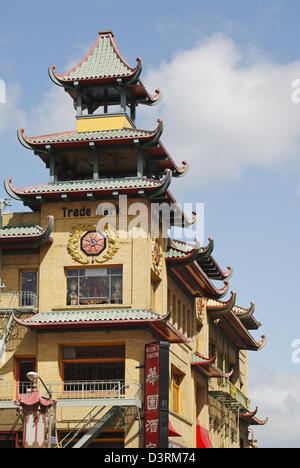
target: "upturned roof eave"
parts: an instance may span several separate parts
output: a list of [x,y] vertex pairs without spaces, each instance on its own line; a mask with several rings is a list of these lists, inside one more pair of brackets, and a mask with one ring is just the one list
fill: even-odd
[[225,314],[231,311],[235,304],[237,295],[236,292],[232,291],[231,293],[231,297],[226,301],[217,301],[217,303],[210,303],[210,301],[208,301],[207,306],[207,311],[212,319],[219,319],[224,316],[225,316]]
[[[83,328],[105,328],[103,329],[112,328],[129,328],[144,327],[152,329],[153,332],[162,336],[170,342],[175,343],[190,342],[190,340],[183,335],[173,326],[167,321],[169,314],[165,316],[160,316],[152,311],[148,311],[152,313],[151,314],[156,316],[156,318],[146,319],[137,319],[109,320],[67,321],[43,322],[30,322],[30,318],[28,319],[22,320],[18,318],[13,314],[14,319],[18,324],[37,331],[40,330],[74,329]],[[44,313],[35,314],[35,320],[39,317]]]
[[[55,64],[49,68],[49,75],[51,71],[53,76],[57,81],[63,85],[67,83],[72,83],[75,81],[97,80],[106,79],[116,79],[120,77],[125,77],[129,79],[136,74],[137,70],[141,67],[141,60],[139,57],[137,60],[137,64],[135,67],[131,67],[122,56],[114,38],[112,31],[99,31],[97,39],[91,48],[83,58],[69,70],[63,74],[57,73]],[[100,41],[104,38],[109,38],[111,50],[115,52],[115,59],[120,61],[124,66],[126,73],[117,73],[111,76],[98,76],[95,74],[94,76],[86,77],[75,76],[72,79],[70,76],[71,73],[74,73],[81,68],[84,63],[90,58],[91,58],[95,50],[99,45]]]
[[184,287],[186,291],[194,297],[204,297],[214,299],[219,299],[223,297],[227,294],[229,287],[229,283],[225,281],[222,288],[218,289],[212,284],[206,276],[205,273],[200,270],[196,271],[191,270],[191,267],[195,264],[187,266],[181,267],[170,267],[168,268],[171,274],[173,274],[178,282]]
[[253,412],[242,414],[240,414],[240,418],[249,426],[252,425],[266,425],[268,422],[269,418],[267,418],[264,420],[258,419],[256,416],[256,415],[258,411],[258,407],[256,407],[256,408]]
[[[97,40],[87,54],[70,70],[62,74],[57,73],[55,65],[49,67],[48,71],[50,79],[57,85],[64,87],[67,90],[74,89],[74,84],[77,83],[81,86],[98,85],[119,85],[132,86],[133,95],[136,95],[137,100],[140,104],[153,105],[157,104],[161,99],[161,92],[156,88],[155,95],[151,95],[139,78],[142,71],[142,58],[136,58],[137,64],[135,67],[131,67],[123,57],[118,47],[111,31],[99,32]],[[93,60],[93,54],[95,50],[99,45],[100,42],[104,37],[109,38],[111,51],[110,53],[111,57],[116,63],[116,70],[121,62],[123,66],[123,72],[118,72],[110,74],[108,73],[101,75],[96,71],[90,71],[90,76],[81,76],[80,69],[88,60]],[[98,55],[96,61],[105,63],[105,58]],[[97,65],[95,62],[95,69],[97,69]],[[76,76],[76,70],[79,71]],[[70,76],[72,73],[73,77]]]
[[257,342],[244,325],[234,313],[232,310],[223,315],[223,316],[218,322],[218,326],[223,329],[223,330],[228,336],[235,343],[238,348],[251,351],[260,351],[265,347],[266,343],[266,336],[262,334],[260,342]]
[[222,370],[217,367],[215,363],[216,359],[216,356],[215,356],[211,358],[205,358],[202,356],[198,354],[200,353],[195,352],[194,355],[198,361],[192,361],[191,359],[191,366],[196,368],[202,371],[210,378],[227,378],[227,379],[231,377],[233,373],[233,369],[228,373],[223,372]]
[[[146,184],[154,181],[146,178],[137,181],[136,186],[119,186],[115,185],[108,187],[92,187],[88,186],[85,188],[82,187],[77,189],[67,188],[68,182],[62,183],[62,188],[60,189],[51,190],[51,184],[41,184],[40,186],[28,187],[21,189],[19,189],[13,186],[11,178],[4,182],[5,188],[8,195],[20,201],[33,202],[37,203],[36,198],[37,196],[41,196],[43,200],[60,198],[62,194],[67,194],[71,197],[77,197],[86,199],[88,193],[93,193],[94,197],[112,196],[115,191],[123,194],[134,195],[144,198],[154,198],[169,193],[168,188],[171,182],[172,174],[170,170],[167,170],[164,178],[154,184]],[[45,191],[45,186],[49,187],[49,190]],[[56,184],[57,187],[60,184]]]
[[[18,129],[17,134],[19,142],[27,149],[35,151],[44,161],[44,155],[49,155],[49,150],[45,147],[50,146],[54,149],[71,148],[78,148],[88,146],[92,142],[97,146],[105,147],[111,145],[115,146],[122,145],[134,145],[136,148],[137,142],[149,154],[150,158],[154,160],[155,154],[158,154],[164,159],[155,161],[157,166],[171,169],[174,177],[181,177],[187,174],[189,169],[189,165],[186,161],[182,161],[182,165],[178,166],[166,149],[160,140],[163,130],[163,121],[158,119],[158,124],[155,130],[151,131],[136,129],[136,134],[129,136],[115,137],[112,135],[106,138],[99,138],[99,132],[84,132],[68,131],[45,135],[30,137],[26,137],[24,128]],[[68,135],[78,135],[78,139],[67,140]],[[82,138],[83,133],[89,133],[89,138]],[[66,139],[62,139],[65,135]],[[126,130],[133,130],[131,129],[123,129]],[[139,132],[144,133],[139,135]]]
[[34,249],[39,247],[47,242],[51,243],[54,241],[50,238],[54,223],[54,216],[48,216],[48,224],[44,230],[39,226],[35,226],[42,231],[38,234],[17,235],[13,236],[0,236],[0,248],[3,250],[9,250],[11,249],[16,250],[29,249],[33,248]]
[[[196,240],[194,246],[190,245],[190,250],[180,249],[180,246],[173,243],[178,242],[178,244],[187,245],[187,243],[182,241],[177,241],[175,240],[170,242],[169,248],[178,253],[173,256],[168,256],[166,260],[171,265],[190,264],[196,261],[199,265],[200,268],[204,271],[208,278],[221,281],[228,280],[231,278],[233,271],[231,267],[227,267],[227,273],[223,272],[211,254],[212,254],[214,247],[214,240],[209,237],[209,242],[207,246],[200,249]],[[202,263],[206,262],[214,268],[216,268],[217,273],[209,274],[206,270]]]

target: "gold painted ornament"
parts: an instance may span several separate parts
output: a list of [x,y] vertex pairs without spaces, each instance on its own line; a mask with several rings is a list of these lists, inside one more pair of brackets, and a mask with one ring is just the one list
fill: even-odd
[[94,225],[81,224],[73,227],[69,239],[67,249],[74,261],[86,265],[96,263],[101,264],[111,259],[119,249],[119,238],[117,232],[107,223],[104,228],[104,233],[97,231],[95,223]]
[[164,256],[163,249],[161,244],[161,240],[157,238],[156,238],[151,242],[153,242],[152,247],[152,263],[153,269],[157,275],[160,275],[162,269]]

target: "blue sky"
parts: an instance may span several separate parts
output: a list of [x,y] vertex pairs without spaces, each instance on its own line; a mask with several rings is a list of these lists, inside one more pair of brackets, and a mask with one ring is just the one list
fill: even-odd
[[[264,332],[267,336],[267,347],[259,353],[250,353],[250,395],[254,405],[259,404],[261,417],[268,416],[272,419],[267,427],[257,431],[262,446],[300,446],[298,441],[300,406],[300,365],[293,364],[291,358],[293,340],[300,338],[298,294],[299,289],[300,179],[300,106],[291,103],[291,82],[300,77],[299,27],[300,7],[299,1],[253,0],[249,2],[239,0],[153,1],[90,0],[85,3],[74,0],[57,1],[33,0],[22,2],[12,0],[1,4],[0,27],[0,78],[7,84],[7,104],[0,104],[0,150],[2,179],[12,177],[16,186],[20,187],[45,181],[48,175],[38,158],[20,146],[16,138],[16,129],[24,126],[28,135],[70,130],[74,119],[71,101],[49,80],[47,68],[55,63],[58,72],[82,58],[96,40],[98,30],[111,29],[126,60],[133,66],[137,57],[142,57],[144,65],[143,75],[150,90],[160,87],[165,98],[160,106],[140,113],[140,123],[152,129],[156,126],[156,117],[163,117],[166,129],[162,139],[177,163],[187,158],[192,165],[188,177],[173,181],[174,192],[182,202],[205,202],[205,236],[215,238],[215,258],[222,266],[233,265],[234,271],[230,289],[237,291],[239,305],[248,307],[251,301],[256,302],[256,316],[263,324],[257,339]],[[281,426],[285,427],[286,439],[279,435]],[[13,208],[21,212],[22,207],[16,204]],[[267,400],[263,394],[272,396]],[[2,188],[0,195],[6,196]]]

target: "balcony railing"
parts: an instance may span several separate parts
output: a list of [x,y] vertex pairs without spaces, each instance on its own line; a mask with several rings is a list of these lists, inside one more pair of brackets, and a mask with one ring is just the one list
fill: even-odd
[[[87,402],[93,400],[92,404],[98,401],[99,405],[105,405],[110,403],[115,404],[133,405],[137,405],[141,408],[142,396],[142,386],[137,382],[130,382],[123,380],[103,380],[101,381],[75,381],[55,382],[45,383],[51,394],[53,399],[56,400],[59,406],[68,406],[72,403],[79,407],[82,403],[85,407]],[[17,398],[21,397],[32,391],[32,383],[28,381],[25,382],[11,383],[0,382],[0,406],[5,407],[5,403],[13,402]],[[41,395],[48,398],[47,392],[38,380],[38,389]]]
[[38,305],[38,296],[36,293],[29,291],[18,291],[8,292],[0,292],[0,309],[17,309],[24,308],[37,309]]
[[209,382],[209,394],[215,398],[223,404],[234,413],[249,412],[250,408],[250,400],[238,389],[227,379],[218,379]]

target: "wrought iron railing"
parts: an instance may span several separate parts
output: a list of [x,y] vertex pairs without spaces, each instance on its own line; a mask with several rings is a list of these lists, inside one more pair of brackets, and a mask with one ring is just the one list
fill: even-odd
[[228,408],[235,412],[239,412],[250,409],[250,400],[236,387],[227,379],[217,379],[209,382],[209,393],[224,404]]
[[[141,401],[141,390],[142,386],[137,382],[130,382],[123,380],[104,380],[100,381],[75,381],[55,382],[45,383],[51,394],[53,399],[58,400],[81,400],[128,399],[132,399]],[[29,380],[25,382],[13,383],[0,382],[0,401],[11,401],[32,391],[32,384]],[[40,394],[48,397],[43,386],[38,380],[38,387]]]

